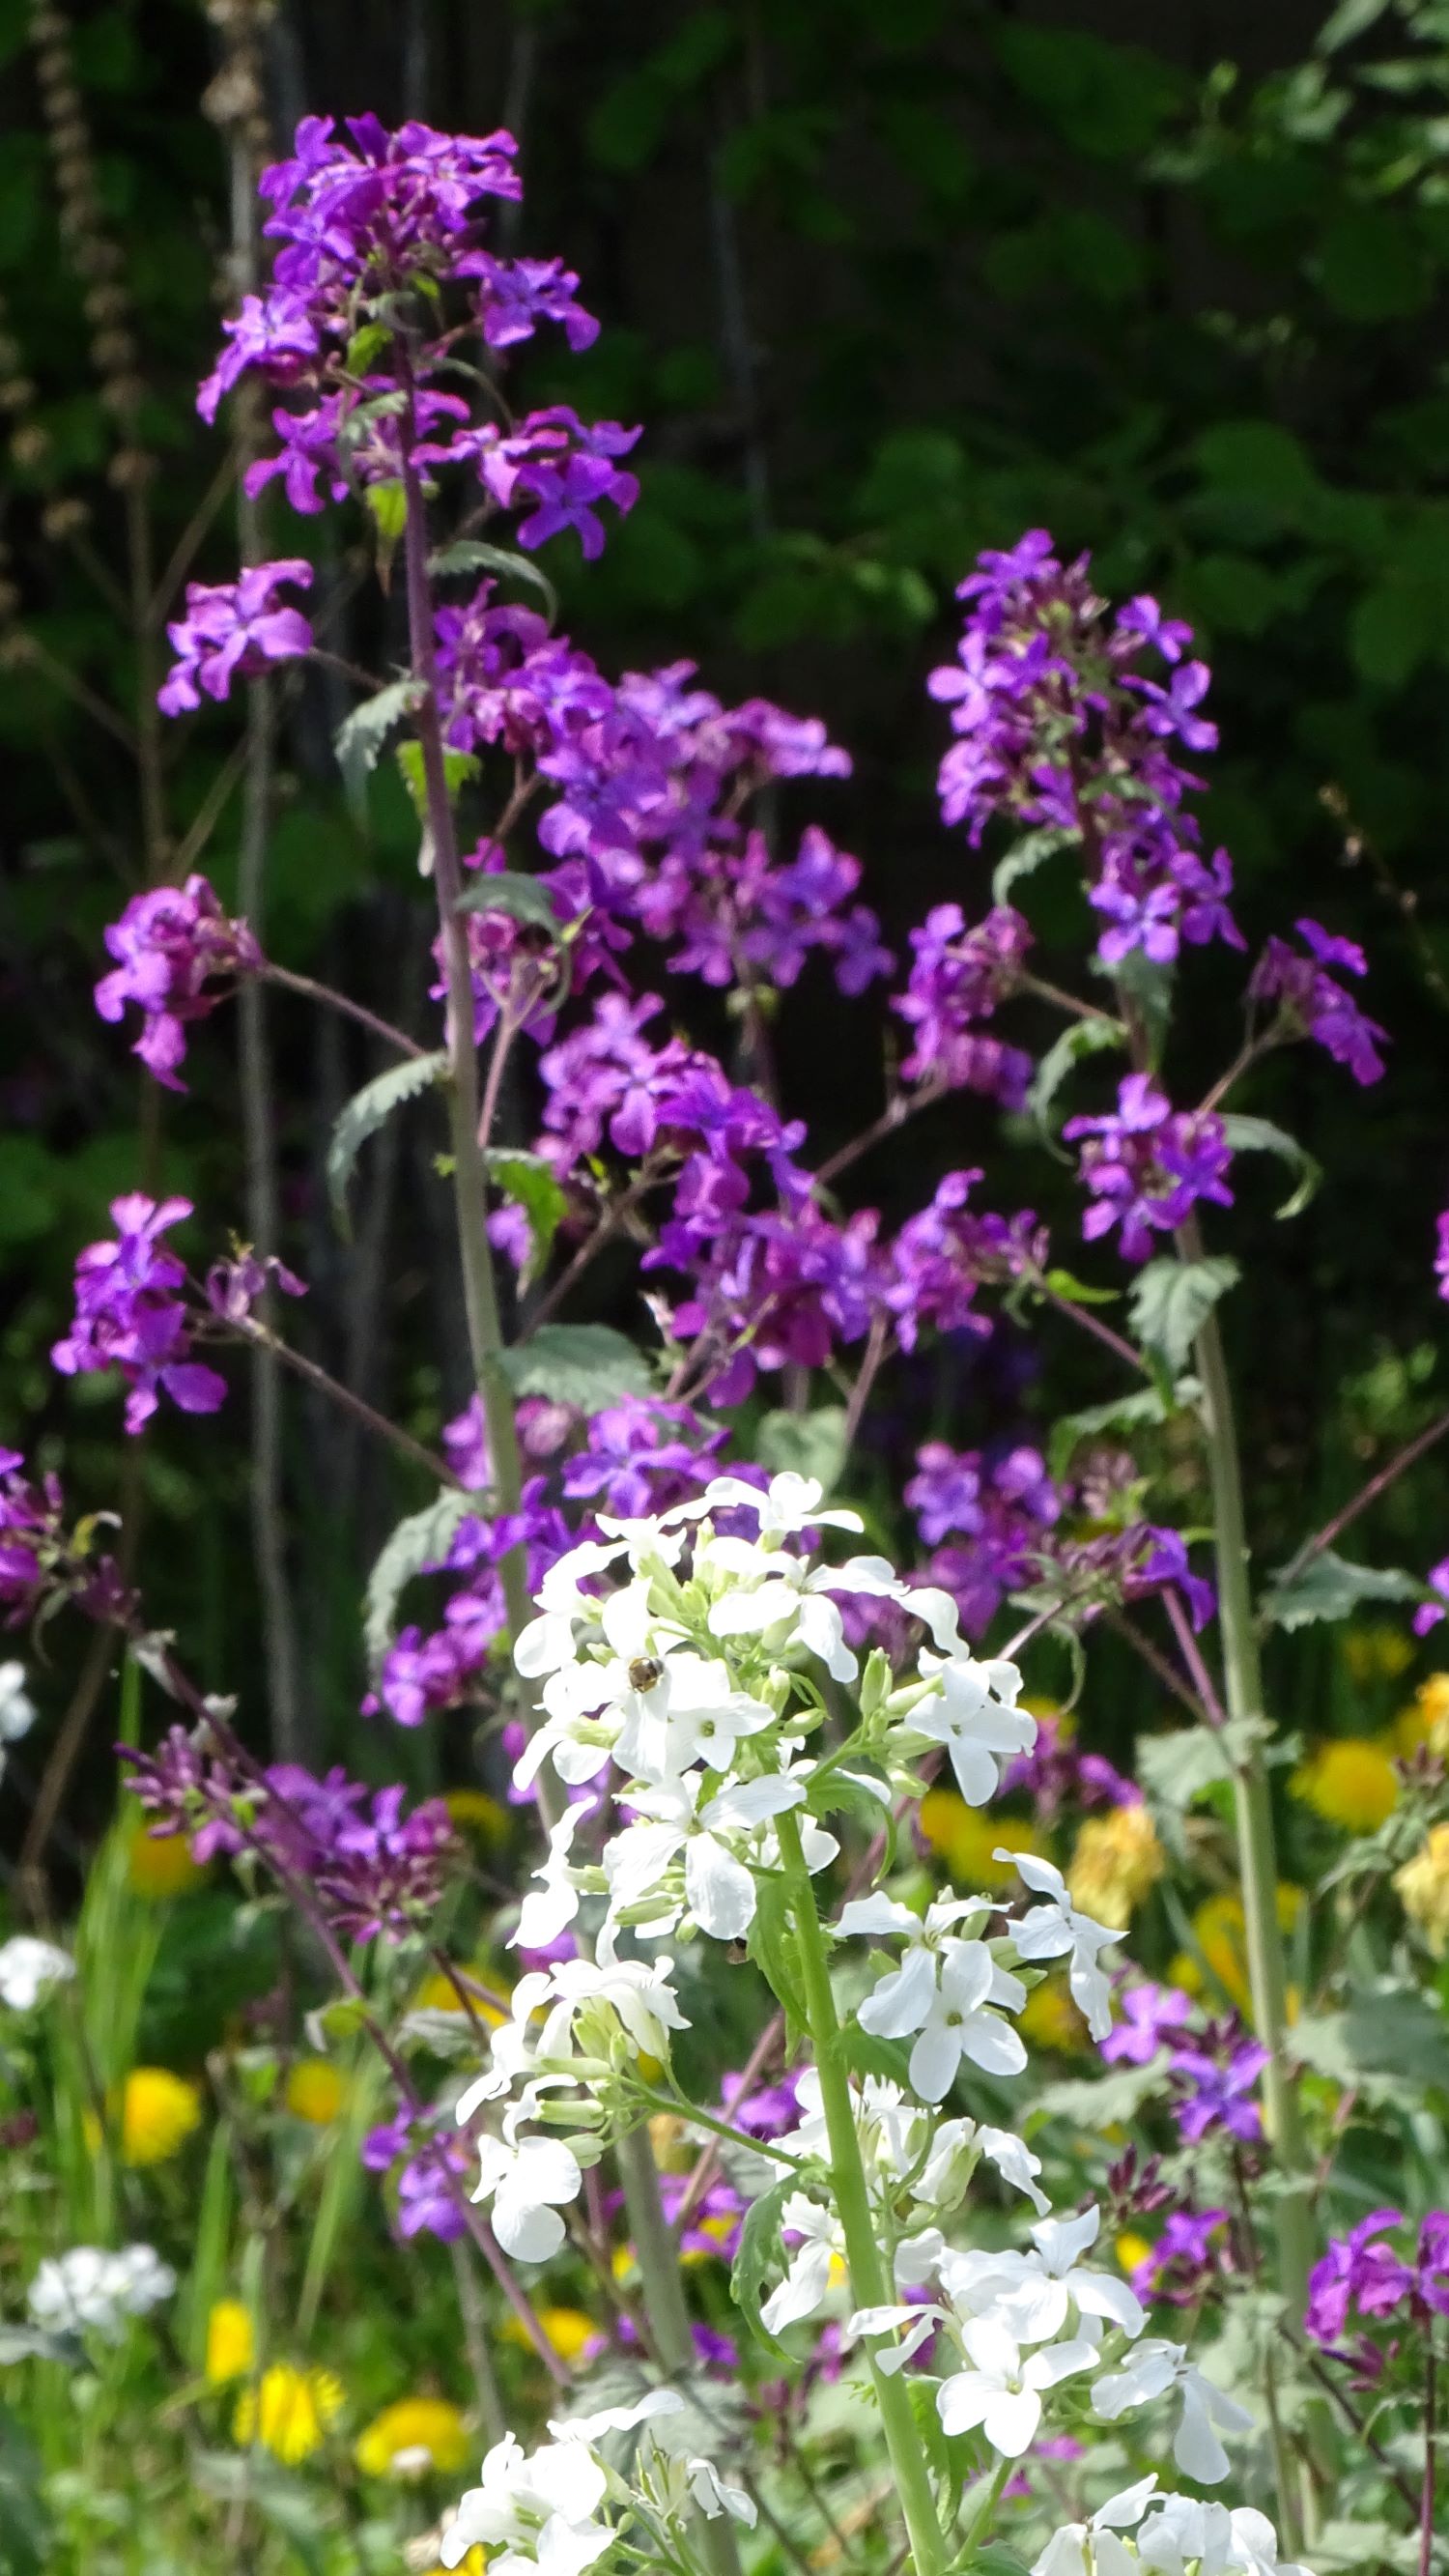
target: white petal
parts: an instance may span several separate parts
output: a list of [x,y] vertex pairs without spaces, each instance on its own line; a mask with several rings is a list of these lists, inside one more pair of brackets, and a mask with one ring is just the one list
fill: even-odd
[[911,2054],[909,2073],[911,2086],[923,2102],[934,2104],[941,2100],[949,2089],[960,2063],[960,2034],[957,2028],[948,2028],[943,2016],[934,2012],[916,2041]]
[[744,1936],[755,1916],[757,1901],[756,1883],[752,1873],[709,1833],[690,1838],[685,1855],[685,1885],[688,1908],[703,1931],[717,1940],[733,1940]]
[[1038,2429],[1042,2412],[1041,2399],[1034,2390],[1024,2388],[1019,2391],[994,2391],[983,2417],[983,2429],[988,2442],[1002,2457],[1013,2459],[1020,2458],[1030,2446]]

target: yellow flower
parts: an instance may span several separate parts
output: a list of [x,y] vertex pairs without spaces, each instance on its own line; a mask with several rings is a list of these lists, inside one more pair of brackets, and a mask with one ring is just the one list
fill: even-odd
[[1407,1668],[1416,1650],[1414,1641],[1399,1629],[1381,1623],[1351,1628],[1345,1631],[1340,1641],[1344,1660],[1352,1680],[1361,1685],[1377,1679],[1397,1679]]
[[199,2126],[203,2115],[203,2099],[198,2086],[164,2068],[142,2067],[133,2069],[125,2079],[120,2101],[120,2140],[122,2161],[129,2167],[143,2167],[165,2161],[174,2155]]
[[[485,2576],[487,2560],[482,2544],[473,2544],[459,2563],[458,2570],[452,2571],[452,2576]],[[424,2576],[450,2576],[450,2572],[438,2564],[424,2571]]]
[[1116,2262],[1123,2273],[1130,2276],[1144,2262],[1149,2259],[1152,2249],[1149,2241],[1139,2234],[1127,2232],[1117,2236],[1114,2250]]
[[1111,1927],[1125,1931],[1133,1911],[1164,1872],[1167,1859],[1146,1805],[1136,1801],[1088,1818],[1081,1826],[1066,1875],[1069,1892],[1076,1907]]
[[1449,1821],[1432,1826],[1419,1852],[1395,1873],[1393,1884],[1411,1921],[1419,1928],[1435,1957],[1442,1957],[1449,1948]]
[[1050,1978],[1032,1990],[1017,2020],[1023,2038],[1034,2044],[1070,2054],[1080,2053],[1090,2045],[1090,2036],[1086,2021],[1071,1997],[1065,1982]]
[[1397,1804],[1399,1784],[1392,1760],[1379,1746],[1362,1737],[1329,1741],[1319,1746],[1292,1778],[1292,1792],[1326,1821],[1352,1833],[1374,1833]]
[[384,2409],[359,2436],[353,2449],[358,2465],[370,2477],[414,2478],[432,2471],[451,2472],[460,2468],[471,2455],[473,2444],[460,2410],[443,2399],[418,2397],[401,2400]]
[[190,1892],[205,1880],[206,1868],[194,1860],[184,1833],[161,1835],[150,1833],[143,1824],[132,1834],[127,1853],[127,1872],[130,1888],[144,1897],[163,1900]]
[[345,2076],[325,2058],[301,2060],[288,2070],[283,2095],[286,2108],[296,2117],[311,2125],[327,2127],[336,2119],[346,2103],[350,2089]]
[[331,2372],[278,2363],[264,2371],[258,2388],[245,2390],[238,2400],[233,2420],[233,2437],[240,2446],[259,2443],[286,2464],[296,2464],[317,2451],[345,2401],[341,2383]]
[[[1251,2017],[1251,1999],[1247,1963],[1245,1917],[1241,1895],[1234,1888],[1205,1899],[1191,1919],[1202,1957],[1216,1982],[1243,2015]],[[1277,1888],[1276,1908],[1280,1930],[1287,1935],[1295,1926],[1305,1901],[1303,1888],[1281,1881]],[[1169,1969],[1169,1980],[1192,1993],[1202,1993],[1205,1983],[1201,1962],[1189,1955],[1179,1956]],[[1290,2019],[1297,2000],[1290,1996]]]
[[413,2010],[462,2014],[466,2008],[457,1988],[462,1985],[472,2002],[474,2015],[482,2023],[492,2027],[501,2026],[509,2017],[501,2004],[487,2001],[478,1989],[480,1978],[496,1996],[506,1997],[506,1983],[487,1968],[469,1968],[457,1963],[455,1969],[456,1983],[440,1969],[432,1970],[413,1994],[412,2005]]
[[920,1826],[928,1845],[942,1858],[954,1881],[975,1888],[994,1891],[1015,1883],[1015,1874],[1009,1863],[999,1863],[992,1857],[996,1847],[1042,1855],[1045,1847],[1029,1820],[1010,1818],[992,1820],[986,1813],[970,1808],[955,1790],[931,1787],[922,1797],[919,1813]]
[[204,2375],[209,2385],[220,2385],[245,2376],[252,2370],[255,2360],[255,2333],[250,2310],[241,2300],[224,2299],[214,2304],[208,2313]]
[[443,1801],[453,1822],[491,1848],[508,1839],[511,1821],[506,1809],[496,1800],[480,1789],[466,1787],[445,1792]]
[[[538,2322],[546,2340],[563,2361],[570,2365],[579,2360],[598,2332],[594,2320],[582,2311],[564,2306],[544,2306],[536,2310]],[[505,2338],[531,2351],[535,2348],[521,2320],[511,2312],[500,2329]]]
[[1395,1748],[1404,1756],[1409,1756],[1425,1747],[1441,1758],[1449,1753],[1449,1673],[1437,1672],[1428,1676],[1418,1689],[1413,1703],[1399,1714],[1393,1730]]

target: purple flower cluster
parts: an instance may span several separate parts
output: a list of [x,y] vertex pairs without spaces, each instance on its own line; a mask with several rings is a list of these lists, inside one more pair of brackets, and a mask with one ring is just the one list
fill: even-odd
[[202,691],[215,700],[227,699],[233,679],[257,677],[272,665],[307,655],[313,642],[310,624],[297,608],[277,602],[278,586],[310,587],[313,567],[303,559],[286,559],[247,568],[235,582],[212,585],[188,584],[185,617],[168,625],[168,637],[178,658],[157,694],[161,711],[173,716],[198,708]]
[[1172,2210],[1149,2254],[1129,2272],[1129,2286],[1145,2306],[1166,2305],[1183,2308],[1198,2306],[1230,2262],[1229,2248],[1213,2241],[1230,2226],[1227,2211],[1215,2208],[1199,2212]]
[[1414,1633],[1422,1638],[1449,1615],[1449,1555],[1431,1567],[1425,1579],[1427,1587],[1434,1597],[1417,1608],[1412,1621]]
[[565,1498],[588,1501],[596,1511],[626,1519],[656,1514],[697,1493],[713,1471],[712,1460],[729,1435],[723,1426],[708,1427],[688,1405],[645,1397],[625,1396],[592,1417],[586,1425],[586,1446],[566,1461],[561,1480]]
[[403,1628],[383,1659],[376,1690],[363,1700],[364,1714],[385,1711],[398,1724],[415,1728],[429,1716],[459,1705],[471,1695],[495,1645],[509,1625],[502,1573],[504,1561],[517,1546],[524,1549],[529,1590],[535,1594],[544,1574],[572,1542],[569,1530],[558,1508],[545,1500],[545,1479],[534,1476],[525,1485],[519,1511],[487,1519],[471,1514],[458,1525],[444,1560],[418,1569],[423,1573],[462,1572],[468,1579],[447,1602],[442,1628],[428,1633],[416,1624]]
[[1233,874],[1225,851],[1206,858],[1187,800],[1203,783],[1181,763],[1172,745],[1194,754],[1216,747],[1216,728],[1200,712],[1210,679],[1204,663],[1186,658],[1192,631],[1144,596],[1129,601],[1109,624],[1107,607],[1091,590],[1087,557],[1063,568],[1046,531],[1034,530],[1009,553],[986,552],[957,594],[970,604],[957,662],[931,674],[930,693],[950,708],[955,742],[941,764],[939,784],[945,821],[965,825],[974,846],[993,817],[1080,841],[1088,863],[1089,899],[1103,921],[1098,955],[1111,968],[1139,949],[1152,963],[1171,963],[1182,941],[1243,943],[1228,906]]
[[912,1049],[900,1068],[906,1082],[977,1091],[1015,1110],[1024,1105],[1032,1074],[1032,1059],[1021,1050],[980,1034],[979,1027],[1017,987],[1032,935],[1024,918],[1010,906],[996,906],[981,923],[968,930],[960,906],[949,903],[932,908],[923,927],[910,933],[913,960],[905,993],[893,997],[892,1007],[912,1030]]
[[[1014,1756],[1002,1771],[1001,1794],[1023,1794],[1029,1798],[1039,1822],[1049,1827],[1064,1810],[1137,1804],[1140,1791],[1101,1754],[1082,1749],[1068,1723],[1050,1710],[1037,1716],[1037,1736],[1031,1752]],[[1102,2048],[1108,2056],[1121,2031],[1116,2027]]]
[[1449,2212],[1433,2211],[1423,2217],[1413,2249],[1405,2256],[1386,2240],[1390,2231],[1406,2227],[1402,2213],[1388,2207],[1371,2213],[1342,2238],[1333,2239],[1309,2276],[1309,2302],[1304,2321],[1305,2332],[1316,2342],[1352,2362],[1364,2377],[1377,2377],[1385,2356],[1372,2337],[1352,2330],[1399,2315],[1420,2331],[1449,2314]]
[[1185,2036],[1193,2008],[1185,1992],[1144,1981],[1129,1986],[1117,1997],[1119,2016],[1099,2047],[1106,2063],[1150,2064],[1162,2048]]
[[1041,1536],[1061,1515],[1064,1497],[1047,1472],[1040,1453],[1025,1444],[992,1458],[980,1451],[956,1452],[943,1442],[931,1441],[916,1452],[917,1475],[905,1488],[905,1502],[915,1513],[922,1542],[937,1550],[923,1570],[926,1580],[950,1592],[958,1603],[964,1632],[977,1637],[987,1630],[1004,1595],[1030,1580],[1040,1551]]
[[361,2145],[361,2162],[366,2170],[395,2177],[395,2231],[404,2242],[423,2232],[446,2244],[459,2241],[467,2231],[461,2203],[473,2176],[476,2155],[469,2140],[458,2132],[450,2108],[440,2107],[427,2113],[405,2111],[368,2132]]
[[133,1050],[166,1087],[183,1091],[178,1069],[186,1054],[186,1025],[206,1017],[220,998],[219,985],[260,969],[263,959],[247,923],[227,917],[209,881],[194,873],[182,887],[159,887],[135,896],[103,936],[116,965],[95,987],[96,1010],[107,1023],[119,1023],[127,1004],[135,1004],[143,1014],[142,1030]]
[[1117,1111],[1101,1116],[1079,1116],[1067,1121],[1062,1133],[1068,1142],[1083,1140],[1078,1169],[1092,1201],[1083,1219],[1083,1237],[1093,1241],[1118,1226],[1123,1255],[1131,1262],[1144,1262],[1151,1254],[1153,1233],[1172,1233],[1199,1200],[1230,1206],[1234,1200],[1224,1178],[1232,1160],[1223,1121],[1212,1113],[1176,1113],[1149,1075],[1135,1071],[1120,1082]]
[[1436,1221],[1436,1248],[1434,1262],[1434,1272],[1437,1283],[1437,1293],[1442,1300],[1449,1301],[1449,1209],[1440,1214]]
[[1250,999],[1275,1002],[1292,1027],[1315,1040],[1363,1086],[1381,1078],[1384,1068],[1378,1049],[1388,1043],[1387,1033],[1363,1013],[1349,991],[1328,971],[1332,966],[1361,977],[1368,971],[1365,953],[1356,942],[1331,934],[1311,918],[1302,918],[1294,925],[1309,954],[1302,957],[1284,939],[1270,938],[1249,982]]
[[372,1792],[335,1767],[322,1780],[292,1763],[245,1771],[208,1735],[174,1727],[151,1756],[122,1748],[130,1770],[129,1786],[163,1833],[185,1832],[197,1860],[252,1850],[287,1877],[307,1885],[334,1930],[346,1940],[404,1939],[430,1918],[440,1901],[456,1848],[447,1808],[441,1800],[428,1800],[404,1816],[402,1786]]
[[0,1448],[0,1611],[10,1627],[34,1617],[53,1593],[64,1590],[96,1618],[117,1615],[124,1605],[125,1592],[113,1559],[90,1555],[67,1530],[63,1492],[54,1472],[32,1480],[21,1452]]
[[1256,2094],[1269,2055],[1260,2043],[1245,2036],[1234,2017],[1226,2015],[1172,2050],[1168,2069],[1172,2110],[1184,2143],[1195,2144],[1220,2129],[1242,2144],[1255,2144],[1262,2138],[1262,2122]]
[[226,1383],[215,1371],[190,1357],[190,1324],[181,1291],[188,1280],[184,1265],[159,1241],[164,1232],[192,1214],[192,1202],[179,1197],[157,1202],[138,1192],[114,1200],[110,1211],[117,1230],[115,1239],[91,1244],[79,1255],[75,1270],[76,1311],[68,1334],[52,1347],[54,1367],[68,1375],[118,1369],[127,1383],[126,1430],[135,1435],[156,1410],[161,1391],[187,1413],[213,1413],[225,1399]]

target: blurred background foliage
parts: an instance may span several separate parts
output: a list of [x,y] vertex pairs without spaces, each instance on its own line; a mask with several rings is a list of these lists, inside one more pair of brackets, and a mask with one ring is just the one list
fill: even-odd
[[[570,628],[608,668],[694,656],[712,686],[823,713],[857,766],[812,809],[867,864],[867,891],[898,941],[934,900],[986,901],[986,864],[938,829],[931,781],[943,734],[922,682],[954,640],[953,588],[975,551],[1044,522],[1118,594],[1150,586],[1198,625],[1217,678],[1212,828],[1233,852],[1252,938],[1308,910],[1370,948],[1369,1006],[1394,1035],[1389,1082],[1363,1097],[1318,1057],[1265,1074],[1253,1106],[1299,1132],[1332,1176],[1305,1220],[1275,1230],[1271,1174],[1246,1176],[1236,1240],[1250,1277],[1226,1318],[1244,1372],[1258,1534],[1269,1563],[1435,1407],[1430,1217],[1448,1195],[1449,889],[1443,862],[1449,657],[1449,5],[1350,0],[1338,9],[961,0],[629,0],[282,0],[261,34],[262,111],[279,134],[310,109],[519,130],[529,193],[511,247],[567,256],[605,330],[585,359],[529,358],[526,395],[644,424],[641,502],[595,569],[551,560]],[[117,0],[76,11],[0,0],[0,400],[5,406],[0,638],[0,1434],[63,1468],[77,1501],[145,1513],[151,1615],[184,1630],[206,1683],[246,1691],[257,1675],[242,1393],[210,1430],[171,1416],[129,1457],[113,1399],[48,1370],[74,1260],[116,1190],[145,1180],[195,1196],[213,1248],[245,1204],[230,1016],[191,1050],[189,1097],[160,1100],[89,1004],[104,925],[148,873],[178,872],[219,783],[235,785],[235,710],[140,741],[158,639],[134,610],[203,513],[197,571],[220,577],[236,554],[226,455],[191,407],[227,295],[238,0]],[[338,1242],[319,1174],[332,1119],[372,1066],[350,1034],[271,1004],[286,1254],[311,1285],[289,1327],[368,1396],[431,1437],[467,1383],[425,1137],[392,1129],[365,1166],[355,1243]],[[310,687],[288,705],[267,874],[267,945],[422,1028],[429,961],[407,800],[380,775],[363,811],[345,800],[327,746],[341,708]],[[356,1737],[360,1573],[414,1490],[289,1389],[285,1470],[291,1555],[318,1746]],[[826,1150],[873,1114],[880,1068],[859,1013],[806,982],[781,1023],[786,1092]],[[922,1127],[917,1153],[863,1165],[860,1188],[902,1215],[952,1162],[986,1161],[990,1201],[1051,1209],[1070,1260],[1076,1210],[1043,1158],[1017,1161],[956,1102]],[[1039,1419],[1104,1389],[1013,1353],[900,1388],[897,1429],[976,1444],[1011,1405]],[[1237,984],[1201,961],[1173,1067],[1184,1098],[1232,1051]],[[1446,1485],[1431,1466],[1385,1508],[1364,1547],[1420,1568],[1443,1551]],[[354,565],[338,554],[321,571],[346,647],[385,661],[389,635],[351,633]],[[205,865],[235,892],[236,794],[221,803]],[[276,506],[267,552],[336,544]],[[619,1320],[638,1319],[636,1286],[622,1270],[600,1292]],[[63,1709],[75,1682],[62,1641],[41,1687]],[[1324,1662],[1314,1725],[1349,1678]]]

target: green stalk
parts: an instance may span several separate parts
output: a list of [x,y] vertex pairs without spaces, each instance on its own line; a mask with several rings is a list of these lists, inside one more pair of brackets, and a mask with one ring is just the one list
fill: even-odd
[[[790,1889],[807,2019],[821,2084],[821,2098],[831,2153],[832,2185],[843,2231],[852,2300],[859,2307],[891,2305],[896,2297],[877,2238],[842,2047],[843,2034],[834,2004],[824,1937],[794,1815],[786,1811],[777,1822],[780,1851]],[[872,2350],[869,2365],[917,2576],[944,2576],[951,2556],[936,2510],[926,2453],[902,2376],[882,2373]]]

